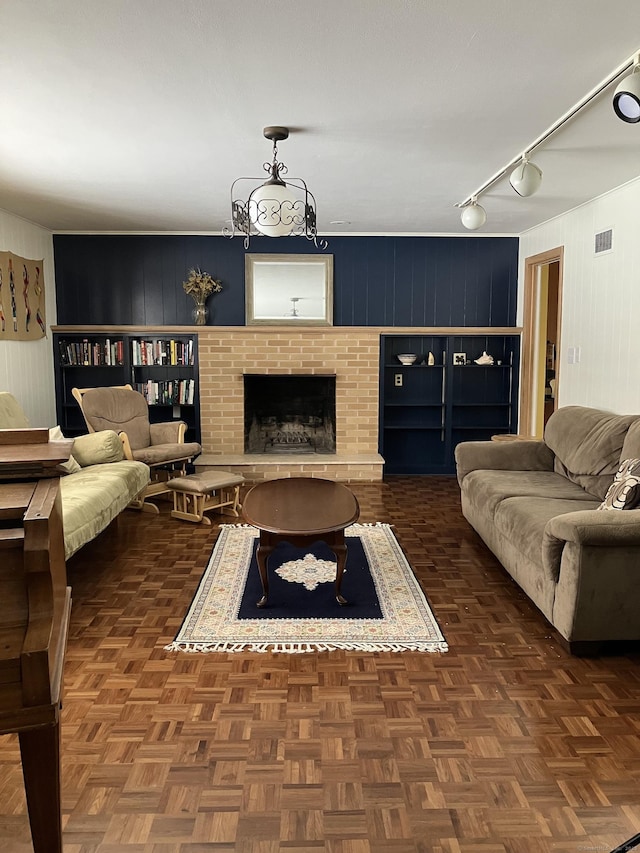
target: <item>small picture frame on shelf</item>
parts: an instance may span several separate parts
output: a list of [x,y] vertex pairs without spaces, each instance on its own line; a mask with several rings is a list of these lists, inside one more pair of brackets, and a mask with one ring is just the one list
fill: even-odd
[[464,366],[467,360],[466,353],[462,352],[453,352],[453,366]]

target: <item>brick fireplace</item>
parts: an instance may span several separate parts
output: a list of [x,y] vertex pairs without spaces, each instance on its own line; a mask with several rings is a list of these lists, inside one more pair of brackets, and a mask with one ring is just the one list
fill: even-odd
[[[250,480],[289,476],[320,476],[328,479],[373,481],[382,479],[383,460],[378,453],[379,336],[379,329],[355,327],[307,327],[294,330],[280,327],[210,327],[198,330],[201,422],[203,452],[196,462],[196,467],[237,471]],[[335,453],[321,455],[310,453],[245,453],[245,424],[244,395],[245,375],[306,375],[335,376]]]
[[299,453],[328,454],[335,453],[335,376],[312,374],[247,374],[243,375],[244,383],[244,454],[276,453],[285,454]]

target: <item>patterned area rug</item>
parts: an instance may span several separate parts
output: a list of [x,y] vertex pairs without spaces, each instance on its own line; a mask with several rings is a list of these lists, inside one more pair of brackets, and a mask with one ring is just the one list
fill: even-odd
[[319,542],[306,549],[297,549],[287,543],[280,544],[269,557],[270,600],[265,608],[256,608],[261,589],[255,554],[259,532],[249,525],[222,525],[208,565],[187,615],[174,642],[165,648],[169,651],[204,652],[275,652],[297,653],[329,650],[446,652],[448,647],[424,595],[389,525],[383,524],[366,525],[354,524],[346,530],[348,554],[341,590],[349,604],[338,606],[334,596],[335,558],[324,543]]

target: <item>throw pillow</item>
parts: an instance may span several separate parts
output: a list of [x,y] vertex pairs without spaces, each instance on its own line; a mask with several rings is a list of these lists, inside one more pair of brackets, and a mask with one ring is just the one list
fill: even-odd
[[[80,466],[72,454],[67,461],[57,466],[60,473],[71,474],[81,470]],[[49,440],[53,441],[66,440],[59,425],[49,429]]]
[[122,443],[117,433],[111,430],[105,430],[80,436],[75,439],[74,450],[74,455],[79,463],[83,468],[92,465],[122,461],[124,457]]
[[640,506],[640,458],[623,460],[614,478],[613,482],[609,488],[603,501],[597,509],[602,510],[620,510],[633,509]]

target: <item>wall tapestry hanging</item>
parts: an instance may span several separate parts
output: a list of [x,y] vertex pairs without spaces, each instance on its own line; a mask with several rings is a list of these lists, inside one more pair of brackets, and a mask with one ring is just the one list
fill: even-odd
[[8,252],[0,252],[0,340],[34,340],[44,337],[46,332],[45,317],[45,300],[43,260],[29,260]]

